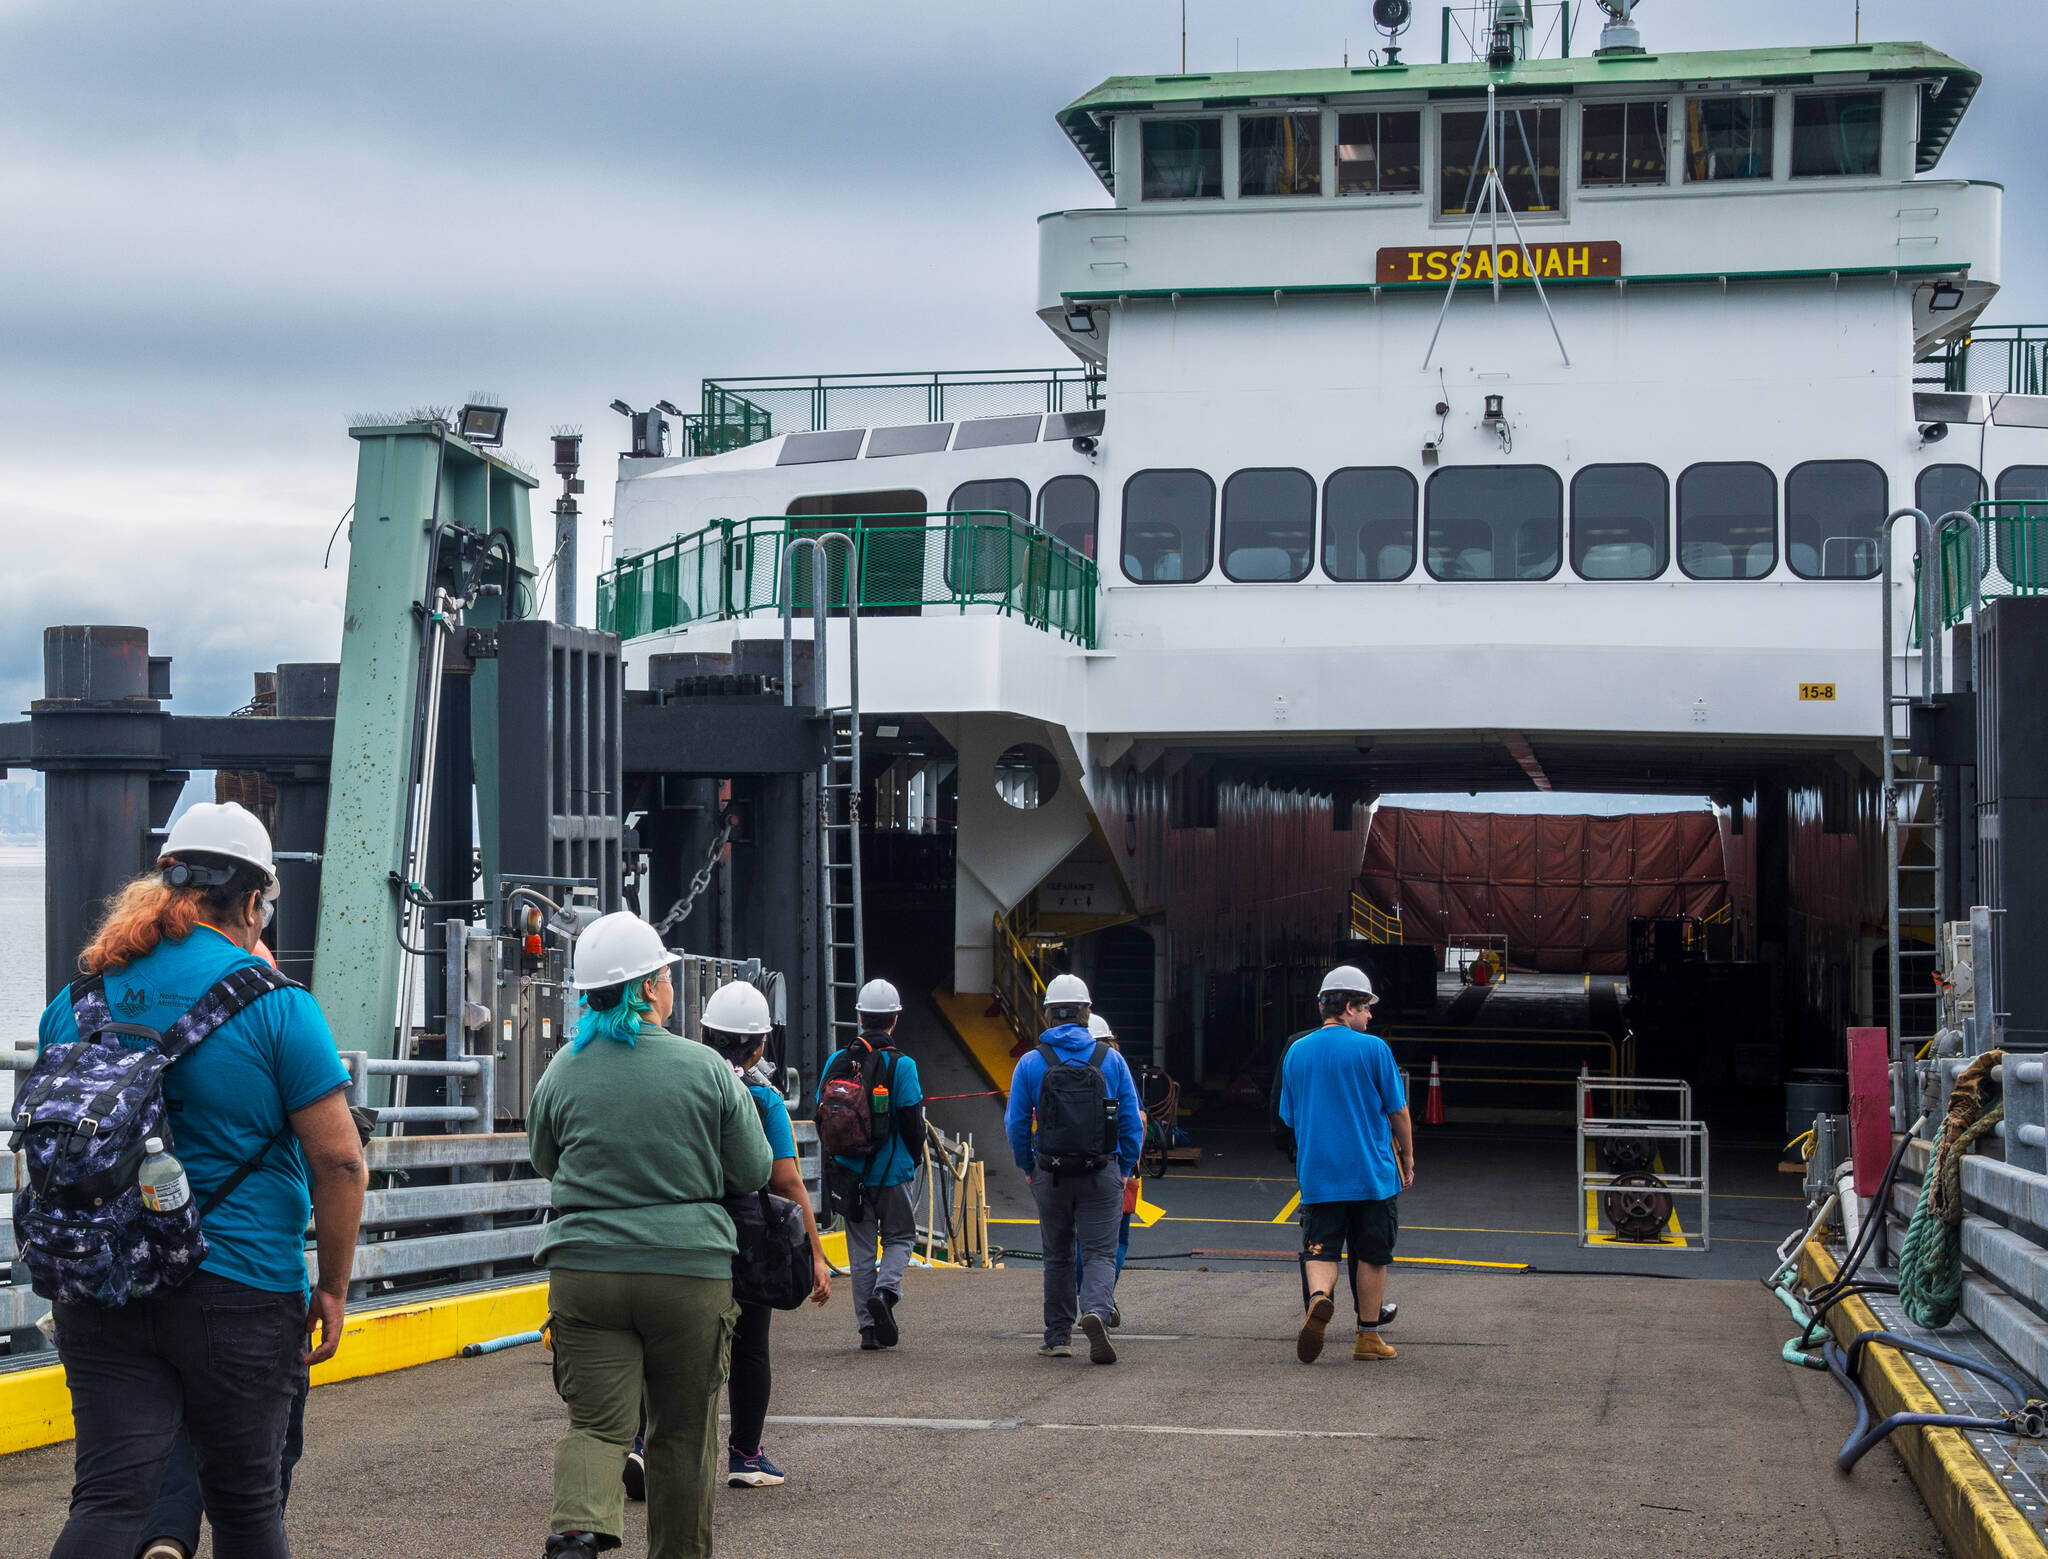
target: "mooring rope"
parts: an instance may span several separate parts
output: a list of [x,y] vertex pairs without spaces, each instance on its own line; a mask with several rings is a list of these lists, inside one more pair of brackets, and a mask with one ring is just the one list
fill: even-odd
[[[1994,1050],[1975,1058],[1956,1079],[1946,1117],[1936,1135],[1916,1207],[1901,1248],[1899,1263],[1899,1297],[1909,1318],[1918,1326],[1934,1330],[1946,1326],[1958,1312],[1962,1291],[1961,1225],[1964,1213],[1960,1163],[1972,1144],[1990,1132],[2004,1116],[2003,1099],[1985,1110],[1984,1096],[1994,1084],[1990,1070],[2003,1059],[2003,1051]],[[1871,1216],[1884,1217],[1884,1208],[1873,1208]]]

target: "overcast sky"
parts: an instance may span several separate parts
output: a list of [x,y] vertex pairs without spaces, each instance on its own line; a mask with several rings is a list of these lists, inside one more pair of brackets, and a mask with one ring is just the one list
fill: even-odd
[[[61,621],[142,623],[176,663],[177,710],[213,713],[244,701],[254,667],[336,657],[347,543],[323,572],[322,549],[353,492],[349,418],[496,391],[511,405],[510,446],[543,471],[550,425],[577,422],[590,435],[585,559],[597,556],[623,426],[609,400],[694,402],[704,375],[1052,365],[1064,356],[1031,314],[1037,214],[1107,199],[1051,115],[1106,76],[1179,68],[1179,0],[874,0],[452,5],[0,0],[0,206],[7,214],[1,297],[0,718],[40,691],[39,627]],[[1865,0],[1863,38],[1927,40],[1989,77],[1940,171],[2006,183],[2006,291],[1990,316],[2005,322],[2048,315],[2037,82],[2048,22],[2041,0]],[[1188,1],[1191,70],[1333,64],[1374,44],[1364,0]],[[1854,0],[1644,0],[1638,19],[1653,50],[1848,41]],[[1434,58],[1438,6],[1419,0],[1410,57]]]

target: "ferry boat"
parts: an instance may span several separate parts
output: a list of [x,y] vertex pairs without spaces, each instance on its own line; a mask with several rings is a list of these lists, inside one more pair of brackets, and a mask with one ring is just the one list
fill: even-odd
[[[600,602],[642,684],[663,655],[717,655],[771,630],[789,541],[837,528],[858,541],[859,698],[869,774],[900,801],[876,829],[944,827],[954,901],[951,989],[1000,995],[1037,934],[1090,974],[1163,1065],[1216,1082],[1217,978],[1243,979],[1291,944],[1388,938],[1397,903],[1352,903],[1363,822],[1379,798],[1420,791],[1658,792],[1711,798],[1728,848],[1734,945],[1778,984],[1768,1043],[1703,1079],[1769,1091],[1790,1068],[1839,1066],[1843,1028],[1877,1020],[1901,986],[1909,1032],[1931,1032],[1920,933],[1888,950],[1883,853],[1887,689],[1915,675],[1913,533],[1886,516],[2048,496],[2048,443],[2020,410],[1969,392],[1966,350],[2000,286],[2001,188],[1941,168],[1980,75],[1924,44],[1882,42],[1689,53],[1646,51],[1632,22],[1614,23],[1593,54],[1536,57],[1529,6],[1481,7],[1483,58],[1110,78],[1057,114],[1105,191],[1104,204],[1039,217],[1036,314],[1076,362],[1050,374],[710,381],[671,453],[660,413],[641,414],[616,482],[615,555]],[[1964,890],[1933,906],[1924,877],[1907,885],[1907,915],[1953,919]],[[1479,928],[1409,918],[1404,940],[1442,944]]]

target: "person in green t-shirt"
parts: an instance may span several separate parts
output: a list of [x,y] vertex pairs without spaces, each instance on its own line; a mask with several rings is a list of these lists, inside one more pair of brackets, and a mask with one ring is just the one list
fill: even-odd
[[597,919],[577,940],[572,983],[585,999],[574,1039],[553,1058],[536,1089],[527,1120],[532,1164],[551,1181],[551,1216],[535,1255],[547,1269],[556,1386],[569,1411],[569,1427],[557,1447],[549,1555],[585,1559],[618,1544],[623,1528],[623,1472],[645,1395],[649,1552],[663,1557],[711,1554],[719,1401],[726,1377],[726,1352],[740,1312],[732,1297],[733,1222],[720,1203],[726,1193],[758,1190],[768,1181],[772,1159],[755,1104],[731,1067],[710,1049],[666,1030],[675,999],[668,966],[678,958],[639,917],[620,911]]

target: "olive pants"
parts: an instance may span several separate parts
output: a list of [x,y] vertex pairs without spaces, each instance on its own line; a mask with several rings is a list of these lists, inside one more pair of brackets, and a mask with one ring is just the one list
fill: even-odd
[[556,1268],[550,1271],[549,1295],[556,1389],[569,1410],[570,1426],[557,1447],[551,1531],[588,1531],[614,1538],[622,1536],[624,1462],[634,1438],[644,1395],[647,1418],[645,1454],[649,1559],[701,1559],[712,1554],[713,1500],[719,1477],[719,1401],[728,1373],[732,1333],[739,1314],[728,1280],[641,1273],[607,1273]]

